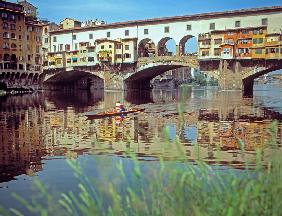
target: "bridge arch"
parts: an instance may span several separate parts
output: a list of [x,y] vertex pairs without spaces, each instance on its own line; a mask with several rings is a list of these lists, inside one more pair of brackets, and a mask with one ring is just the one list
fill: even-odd
[[70,71],[63,71],[51,74],[50,75],[46,74],[45,74],[43,78],[41,74],[38,78],[43,84],[46,87],[53,89],[69,88],[88,89],[104,89],[104,79],[103,75],[96,72],[77,70],[72,70]]
[[194,54],[198,52],[198,42],[196,37],[192,35],[185,35],[185,36],[181,38],[178,44],[179,48],[179,55],[182,56],[186,55],[190,55]]
[[154,42],[150,38],[146,38],[144,39],[143,39],[139,42],[138,47],[138,57],[146,57],[155,56],[156,52],[156,46]]
[[[158,57],[150,58],[145,58],[141,59],[136,71],[134,73],[128,74],[124,77],[124,81],[125,89],[149,89],[150,87],[150,80],[151,80],[155,77],[162,74],[167,71],[183,67],[199,68],[199,64],[197,59],[193,56],[156,56]],[[143,61],[145,62],[140,62]]]
[[[158,51],[158,56],[172,56],[176,54],[176,44],[175,40],[171,37],[165,37],[161,39],[158,43],[157,49]],[[166,46],[169,45],[170,47]]]

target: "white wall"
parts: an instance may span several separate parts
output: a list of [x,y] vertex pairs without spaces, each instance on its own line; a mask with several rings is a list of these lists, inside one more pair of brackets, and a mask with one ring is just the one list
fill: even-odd
[[[279,33],[282,28],[282,12],[267,13],[269,14],[256,15],[236,16],[232,17],[209,19],[205,19],[194,21],[176,21],[168,23],[155,24],[138,26],[122,27],[114,28],[110,29],[84,30],[82,28],[81,32],[73,33],[71,31],[64,33],[56,32],[57,42],[53,42],[54,33],[52,34],[51,47],[51,51],[53,51],[53,45],[57,45],[57,52],[58,50],[58,44],[70,44],[73,51],[74,49],[74,44],[81,42],[90,42],[92,46],[96,39],[107,38],[107,32],[111,33],[109,39],[127,38],[131,38],[138,37],[138,44],[142,39],[149,38],[157,45],[160,40],[165,37],[169,37],[174,39],[177,45],[183,37],[187,35],[191,35],[197,37],[201,33],[205,33],[210,31],[209,27],[210,23],[215,23],[215,30],[235,29],[235,21],[241,21],[241,27],[258,27],[262,25],[261,21],[263,17],[268,19],[268,33]],[[170,29],[169,33],[164,33],[164,27],[168,25]],[[77,38],[76,40],[72,40],[72,34],[76,34]],[[188,24],[192,26],[192,30],[187,30],[187,26]],[[129,30],[129,36],[125,36],[125,30]],[[144,33],[144,29],[148,29],[148,33],[146,36]],[[93,35],[93,39],[89,39],[89,35],[91,32]]]

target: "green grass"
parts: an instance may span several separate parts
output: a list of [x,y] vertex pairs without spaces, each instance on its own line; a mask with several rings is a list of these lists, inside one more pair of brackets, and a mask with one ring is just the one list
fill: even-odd
[[[176,141],[177,153],[172,161],[166,161],[161,155],[158,162],[145,171],[142,164],[132,150],[128,149],[126,155],[132,166],[126,168],[123,160],[116,164],[117,175],[113,177],[105,168],[99,170],[99,174],[104,177],[102,181],[88,177],[83,172],[83,164],[79,160],[69,159],[67,161],[75,176],[80,182],[77,186],[79,192],[53,193],[36,178],[34,183],[38,191],[37,196],[29,202],[14,194],[15,199],[23,205],[31,215],[118,215],[173,215],[229,215],[243,215],[281,215],[282,203],[282,158],[278,151],[274,151],[273,155],[267,163],[262,161],[262,156],[264,149],[257,149],[257,166],[250,168],[246,163],[245,170],[234,172],[234,169],[223,169],[219,166],[210,166],[198,158],[196,165],[186,161],[181,144]],[[270,144],[274,150],[282,147],[276,146],[277,127],[275,121],[271,130],[273,140]],[[1,209],[2,215],[24,215],[18,209]],[[172,144],[167,137],[164,148]],[[242,154],[245,146],[241,142]],[[179,106],[180,111],[183,106]]]

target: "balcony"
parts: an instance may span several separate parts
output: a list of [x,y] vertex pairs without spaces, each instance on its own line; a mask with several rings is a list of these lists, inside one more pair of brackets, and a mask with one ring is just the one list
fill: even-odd
[[279,41],[278,40],[276,41],[267,41],[265,42],[265,46],[279,46]]
[[207,40],[207,39],[211,39],[211,34],[207,34],[209,33],[205,34],[199,34],[198,39],[198,41]]

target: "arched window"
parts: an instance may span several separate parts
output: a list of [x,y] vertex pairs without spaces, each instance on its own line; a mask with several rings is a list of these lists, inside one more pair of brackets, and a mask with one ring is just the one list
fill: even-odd
[[4,54],[4,61],[10,61],[10,57],[9,54]]
[[8,29],[9,27],[8,23],[5,23],[4,21],[3,25],[3,29]]
[[8,32],[4,32],[3,34],[3,38],[9,38],[9,33]]
[[3,43],[3,47],[2,45],[3,49],[9,49],[9,43]]
[[14,43],[12,43],[11,46],[12,49],[16,49],[17,47],[18,46]]
[[11,37],[12,39],[16,39],[16,34],[15,33],[11,33]]

